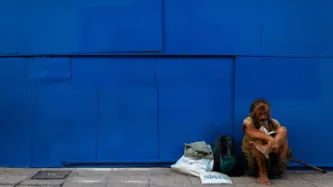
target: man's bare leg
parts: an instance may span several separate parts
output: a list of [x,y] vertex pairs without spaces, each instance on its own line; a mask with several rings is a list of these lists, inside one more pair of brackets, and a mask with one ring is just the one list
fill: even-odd
[[[257,162],[259,171],[258,170],[259,177],[258,182],[261,184],[268,185],[272,184],[271,183],[267,176],[267,161],[263,153],[257,149],[258,148],[253,147],[252,151],[252,155],[253,155]],[[265,152],[267,145],[265,146],[260,140],[256,140],[258,141],[253,142],[251,146],[256,146],[260,146],[260,150],[261,148],[263,152]]]
[[280,148],[279,153],[281,161],[282,159],[283,161],[286,157],[288,152],[289,147],[288,142],[288,140],[287,137],[283,144]]
[[286,128],[282,127],[280,127],[277,129],[277,133],[274,137],[274,141],[273,150],[271,150],[275,153],[274,156],[275,159],[272,160],[271,165],[269,172],[268,172],[270,177],[276,178],[280,178],[286,168],[287,168],[288,164],[289,161],[286,159],[289,149],[287,136],[287,132]]
[[284,127],[280,127],[277,129],[277,133],[274,138],[276,146],[274,148],[273,152],[278,153],[280,154],[280,158],[283,159],[284,159],[287,153],[288,149],[287,129]]

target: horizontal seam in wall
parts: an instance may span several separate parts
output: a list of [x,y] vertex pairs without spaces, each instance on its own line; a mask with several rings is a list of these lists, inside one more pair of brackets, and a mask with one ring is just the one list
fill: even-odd
[[267,58],[271,57],[276,58],[329,58],[333,58],[333,56],[308,56],[286,55],[242,55],[220,54],[151,54],[147,53],[149,54],[69,54],[47,55],[0,55],[0,58],[227,58],[248,57],[256,57]]

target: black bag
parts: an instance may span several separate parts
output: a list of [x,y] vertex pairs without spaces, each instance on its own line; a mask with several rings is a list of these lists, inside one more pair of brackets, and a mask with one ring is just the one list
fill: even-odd
[[[230,136],[222,136],[217,139],[215,143],[213,152],[214,156],[214,164],[213,171],[221,172],[230,176],[241,176],[245,173],[241,163],[239,159],[236,158],[236,150],[234,141],[232,137]],[[238,162],[236,161],[239,160]]]

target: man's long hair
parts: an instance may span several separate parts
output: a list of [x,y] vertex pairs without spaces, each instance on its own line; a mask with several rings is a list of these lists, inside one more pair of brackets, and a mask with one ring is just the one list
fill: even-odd
[[256,128],[260,128],[260,125],[258,120],[256,116],[256,112],[255,110],[258,105],[263,104],[267,106],[268,108],[268,116],[267,116],[269,120],[268,125],[269,130],[276,130],[274,129],[273,120],[271,118],[271,113],[270,106],[269,102],[264,99],[255,99],[252,103],[250,107],[250,116],[252,119]]
[[251,104],[250,111],[250,115],[254,113],[253,112],[258,105],[260,104],[264,104],[268,106],[268,108],[269,112],[268,117],[271,117],[270,106],[269,102],[264,99],[255,99]]

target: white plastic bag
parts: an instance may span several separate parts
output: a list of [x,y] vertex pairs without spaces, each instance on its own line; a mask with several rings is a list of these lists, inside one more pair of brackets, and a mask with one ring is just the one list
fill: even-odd
[[232,180],[226,175],[222,173],[216,172],[204,172],[200,174],[200,177],[202,184],[233,184]]
[[208,171],[212,171],[214,162],[213,159],[200,159],[189,157],[182,156],[175,164],[171,165],[171,169],[178,172],[191,175],[193,176],[200,177],[200,174],[205,172]]

